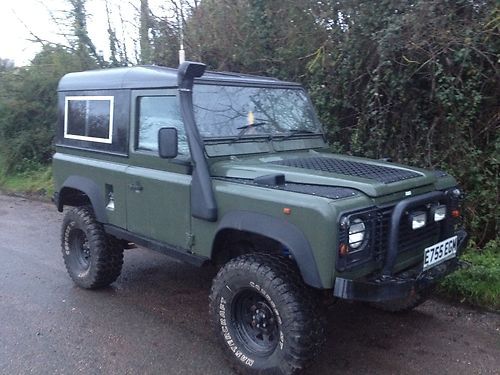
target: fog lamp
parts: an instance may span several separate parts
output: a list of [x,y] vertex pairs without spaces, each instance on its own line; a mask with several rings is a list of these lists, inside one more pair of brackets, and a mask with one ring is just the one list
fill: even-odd
[[425,226],[427,221],[427,216],[426,212],[420,211],[416,212],[410,213],[410,218],[411,226],[413,230],[419,229]]
[[438,222],[444,220],[446,217],[446,207],[445,205],[441,205],[439,206],[435,206],[432,211],[433,213],[433,217],[435,222]]

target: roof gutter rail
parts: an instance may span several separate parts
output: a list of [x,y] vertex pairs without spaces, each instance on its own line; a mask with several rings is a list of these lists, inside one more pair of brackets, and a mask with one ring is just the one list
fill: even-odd
[[197,128],[194,117],[192,91],[194,79],[203,76],[207,65],[197,62],[185,61],[179,65],[178,72],[178,80],[181,115],[184,121],[187,138],[190,149],[193,166],[191,189],[191,215],[196,218],[213,222],[217,220],[218,212],[208,165],[204,152],[203,142]]

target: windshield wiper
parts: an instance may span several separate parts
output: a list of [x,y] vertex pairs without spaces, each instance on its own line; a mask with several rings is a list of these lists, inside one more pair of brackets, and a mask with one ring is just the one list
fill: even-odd
[[288,139],[296,135],[309,134],[320,134],[306,129],[292,129],[294,130],[290,130],[290,132],[281,139],[283,140]]
[[256,127],[268,124],[268,122],[263,121],[261,122],[260,122],[244,125],[236,128],[241,131],[233,138],[229,144],[232,144],[241,139],[244,134],[250,129],[254,127]]
[[[260,122],[249,124],[235,128],[239,130],[243,130],[251,128],[251,127],[260,126],[267,124],[269,122],[265,122],[263,121],[261,122]],[[244,134],[244,131],[243,132]]]

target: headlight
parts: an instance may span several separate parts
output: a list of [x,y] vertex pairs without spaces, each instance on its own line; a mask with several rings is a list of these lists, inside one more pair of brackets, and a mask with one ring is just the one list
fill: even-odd
[[349,243],[349,247],[353,249],[358,249],[363,243],[365,237],[366,229],[364,222],[358,218],[353,220],[349,227],[349,238],[348,236]]
[[463,192],[458,188],[454,188],[451,192],[452,196],[456,199],[459,199],[463,197]]

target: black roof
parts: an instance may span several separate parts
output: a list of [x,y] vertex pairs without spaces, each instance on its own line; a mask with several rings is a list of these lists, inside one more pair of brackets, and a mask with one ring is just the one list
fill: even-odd
[[[113,89],[154,88],[177,87],[177,69],[158,66],[138,66],[134,67],[114,68],[71,73],[64,75],[59,82],[58,91],[100,90]],[[207,71],[202,77],[196,80],[196,82],[213,81],[211,82],[230,83],[257,84],[290,85],[297,86],[298,84],[289,82],[281,81],[274,78],[233,73]]]

